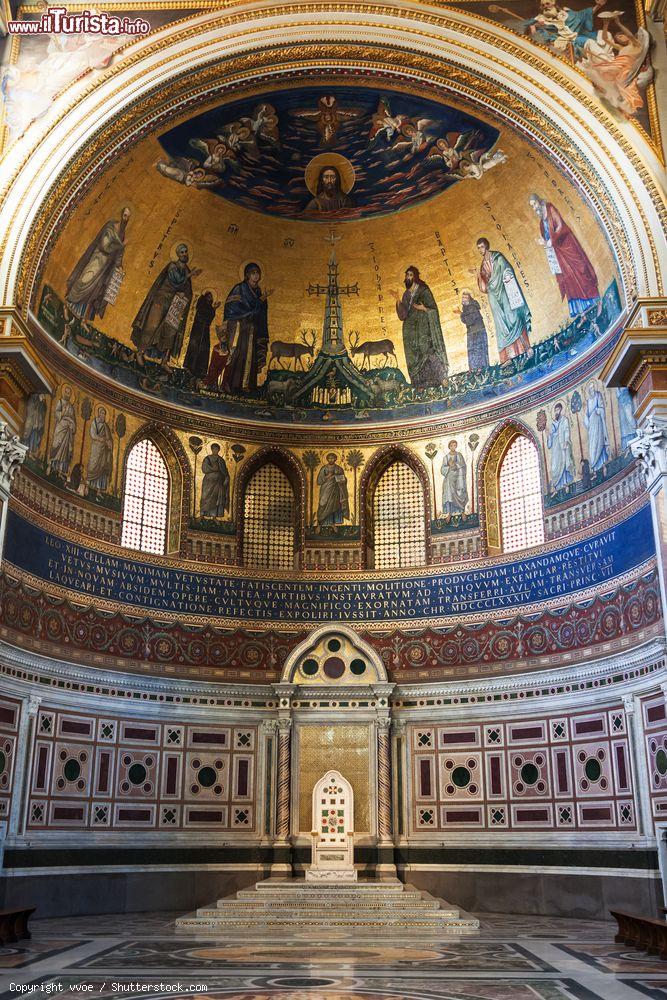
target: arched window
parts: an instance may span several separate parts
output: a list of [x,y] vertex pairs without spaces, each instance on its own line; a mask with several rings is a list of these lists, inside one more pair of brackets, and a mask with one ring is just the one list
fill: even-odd
[[539,457],[534,443],[525,435],[519,434],[514,439],[507,450],[500,466],[498,483],[502,548],[504,552],[512,552],[541,544],[544,540],[544,524]]
[[425,508],[422,484],[414,470],[404,462],[394,461],[380,476],[373,494],[374,569],[398,568],[422,566],[426,564],[425,520]]
[[128,453],[126,465],[121,541],[122,546],[145,552],[163,554],[166,547],[169,495],[169,474],[162,454],[152,440],[145,438],[136,443]]
[[284,570],[294,569],[295,564],[295,500],[292,486],[286,474],[274,464],[267,462],[256,470],[247,483],[243,500],[244,507],[243,536],[243,563],[250,567]]

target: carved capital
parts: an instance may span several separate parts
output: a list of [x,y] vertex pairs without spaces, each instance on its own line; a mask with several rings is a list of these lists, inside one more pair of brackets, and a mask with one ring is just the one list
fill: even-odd
[[12,433],[8,425],[0,421],[0,489],[9,494],[14,475],[25,459],[28,450],[27,445],[21,443],[18,436]]
[[267,737],[275,734],[278,729],[278,720],[274,719],[268,720],[263,720],[260,725],[261,730]]
[[41,696],[31,695],[28,701],[27,708],[27,714],[32,717],[35,717],[37,714],[42,701]]
[[281,735],[287,733],[288,735],[292,727],[292,720],[289,718],[279,718],[276,722],[278,730]]
[[636,709],[637,704],[636,699],[634,695],[624,695],[623,700],[624,708],[626,716],[630,717],[634,716]]
[[634,456],[639,460],[649,488],[660,476],[667,475],[667,423],[649,418],[645,425],[639,429],[636,436],[630,443],[630,447]]

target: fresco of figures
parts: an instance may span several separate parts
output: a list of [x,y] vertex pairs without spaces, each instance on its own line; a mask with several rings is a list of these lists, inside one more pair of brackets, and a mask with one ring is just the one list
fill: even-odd
[[[27,467],[47,482],[85,500],[119,512],[122,506],[123,473],[127,450],[145,424],[136,416],[113,410],[109,405],[91,397],[69,382],[60,382],[52,398],[42,394],[29,397],[21,440],[28,446]],[[545,510],[574,501],[618,475],[633,459],[628,445],[636,433],[632,404],[628,389],[606,390],[596,378],[522,415],[521,423],[533,437],[540,454]],[[305,486],[304,513],[307,538],[324,540],[359,539],[361,479],[378,449],[370,443],[355,448],[339,444],[332,447],[287,448],[302,468]],[[444,430],[441,438],[408,444],[427,472],[431,490],[432,528],[434,534],[478,530],[480,522],[479,463],[487,442],[498,425],[492,421],[473,431]],[[225,438],[176,430],[175,434],[189,463],[194,484],[188,516],[189,529],[224,535],[234,533],[236,482],[245,462],[255,454],[258,446]]]
[[[76,81],[81,81],[82,87],[89,86],[113,63],[127,44],[137,38],[135,33],[90,33],[86,32],[68,33],[56,31],[51,27],[41,34],[11,35],[14,45],[6,47],[5,58],[0,69],[0,98],[3,123],[11,140],[15,140],[25,133],[31,124],[44,116],[57,96]],[[137,26],[137,34],[163,26],[192,12],[187,10],[169,11],[144,10],[133,7],[128,17],[144,24]],[[47,10],[46,6],[38,10],[22,8],[13,15],[23,21],[38,21]],[[6,35],[6,27],[0,34]]]
[[[620,314],[617,273],[609,247],[580,195],[523,141],[453,107],[404,95],[351,88],[308,94],[296,88],[257,106],[241,102],[205,113],[138,147],[130,191],[122,162],[111,182],[83,201],[49,259],[37,309],[40,322],[72,354],[127,387],[222,416],[317,423],[432,416],[483,403],[550,378],[606,333]],[[203,158],[201,167],[226,181],[213,191],[185,182],[177,185],[163,158],[153,161],[156,147],[174,158],[185,145]],[[355,206],[316,184],[310,202],[306,184],[314,160],[323,178],[341,174],[340,149],[347,152],[356,187]],[[215,145],[210,133],[234,156],[235,168]],[[406,211],[383,214],[390,205]]]
[[326,89],[309,86],[273,91],[267,100],[245,99],[216,108],[170,130],[159,138],[164,153],[154,167],[162,176],[187,187],[206,188],[222,198],[271,215],[321,221],[364,218],[410,207],[463,180],[479,180],[485,172],[506,161],[504,151],[497,146],[499,130],[468,113],[413,95],[371,89],[330,86]]
[[599,0],[593,5],[570,7],[555,0],[514,0],[509,4],[490,3],[486,0],[473,0],[464,9],[497,21],[580,70],[592,83],[602,103],[620,119],[630,119],[639,123],[651,135],[656,124],[650,119],[646,93],[655,78],[651,61],[651,39],[646,27],[642,5],[631,0],[610,4],[605,0]]

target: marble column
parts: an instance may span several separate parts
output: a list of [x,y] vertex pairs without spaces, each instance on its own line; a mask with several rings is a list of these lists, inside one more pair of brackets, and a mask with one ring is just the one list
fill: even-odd
[[272,874],[292,874],[291,859],[290,816],[291,782],[291,736],[292,722],[291,718],[279,718],[277,722],[278,731],[276,817],[276,839],[275,843],[276,855],[272,868]]
[[8,835],[12,837],[23,834],[27,823],[27,812],[29,805],[30,782],[32,767],[33,750],[36,721],[41,701],[39,696],[32,695],[23,702],[17,742],[17,750],[15,762],[15,776],[11,810],[9,820]]
[[380,842],[391,841],[391,769],[390,746],[390,729],[391,723],[389,719],[378,720],[377,727],[378,769],[378,827]]
[[635,695],[626,695],[623,699],[628,731],[630,750],[632,757],[634,780],[634,798],[637,811],[637,826],[639,834],[649,838],[654,837],[654,823],[652,813],[650,790],[650,782],[647,763],[645,734],[640,699]]
[[26,445],[21,443],[17,435],[13,433],[7,424],[0,421],[0,556],[3,550],[6,527],[8,506],[13,478],[24,461],[28,450]]
[[279,841],[288,841],[290,833],[290,775],[291,731],[292,723],[291,719],[279,719],[278,724],[278,765],[277,788],[277,817],[276,830]]
[[377,869],[378,873],[386,875],[396,875],[392,834],[392,783],[391,760],[391,721],[389,717],[380,717],[375,723],[377,738],[377,804],[378,826],[378,860]]
[[391,727],[392,737],[392,763],[393,837],[395,845],[399,844],[402,838],[406,837],[406,818],[405,814],[406,798],[406,752],[405,747],[406,725],[405,720],[392,719]]
[[264,777],[261,790],[260,828],[263,844],[273,844],[273,832],[275,828],[274,791],[277,770],[276,761],[276,742],[275,738],[278,727],[277,720],[271,719],[262,721],[260,728],[262,734],[260,772]]

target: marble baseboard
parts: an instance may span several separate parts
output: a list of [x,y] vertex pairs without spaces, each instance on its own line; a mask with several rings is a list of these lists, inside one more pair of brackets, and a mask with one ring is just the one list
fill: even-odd
[[658,879],[610,875],[592,872],[574,874],[516,871],[445,871],[412,869],[398,874],[416,887],[453,901],[464,910],[478,912],[528,914],[598,920],[609,920],[609,908],[656,915],[663,904],[662,884]]
[[[51,917],[167,910],[191,911],[269,876],[269,869],[261,865],[237,869],[214,870],[193,865],[182,869],[165,867],[150,871],[88,871],[25,873],[0,878],[0,908],[16,905],[35,905],[40,917]],[[662,887],[659,879],[591,872],[574,874],[521,871],[442,870],[415,867],[399,873],[401,879],[436,896],[447,899],[467,911],[542,915],[599,920],[608,919],[609,908],[656,914],[662,903]]]
[[31,874],[0,878],[0,909],[16,905],[36,906],[36,916],[40,918],[117,913],[132,913],[144,911],[192,910],[251,885],[264,876],[262,871],[249,870],[235,871],[214,871],[200,870],[106,872],[102,873],[88,872],[35,875]]

